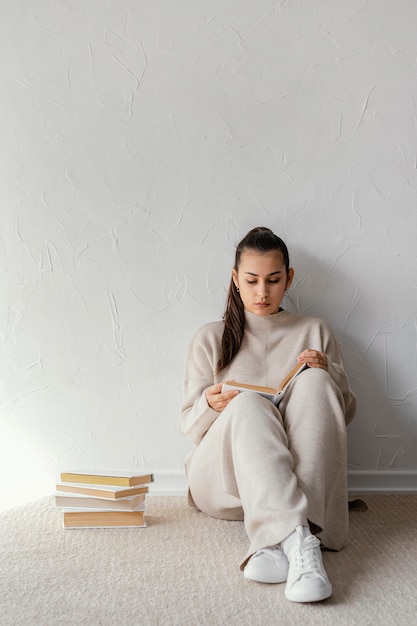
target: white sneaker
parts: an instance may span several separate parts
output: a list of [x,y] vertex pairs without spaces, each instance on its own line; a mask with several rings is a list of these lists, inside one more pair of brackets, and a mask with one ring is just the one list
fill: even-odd
[[289,566],[287,557],[279,545],[260,549],[252,555],[244,569],[244,578],[263,583],[281,583],[286,581]]
[[311,535],[306,536],[302,526],[296,528],[294,541],[290,542],[287,554],[289,562],[289,568],[285,593],[287,599],[294,602],[314,602],[324,600],[332,595],[332,586],[323,565],[320,546],[320,542],[315,536]]

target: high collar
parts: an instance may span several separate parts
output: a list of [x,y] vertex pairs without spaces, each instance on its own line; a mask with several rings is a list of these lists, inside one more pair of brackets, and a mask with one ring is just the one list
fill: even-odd
[[251,332],[255,333],[262,332],[266,332],[271,329],[281,325],[286,322],[291,314],[282,309],[281,310],[273,314],[265,316],[259,316],[251,312],[245,311],[245,328]]

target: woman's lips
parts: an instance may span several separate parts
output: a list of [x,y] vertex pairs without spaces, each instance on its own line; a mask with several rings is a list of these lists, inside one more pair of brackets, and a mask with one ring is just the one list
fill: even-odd
[[260,303],[255,303],[255,306],[262,308],[265,308],[269,306],[269,303],[262,302]]

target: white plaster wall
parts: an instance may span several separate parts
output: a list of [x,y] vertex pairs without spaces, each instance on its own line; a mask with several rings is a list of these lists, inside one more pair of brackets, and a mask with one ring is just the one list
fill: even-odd
[[116,0],[1,0],[0,15],[0,477],[7,471],[6,499],[18,501],[49,492],[58,471],[64,467],[128,467],[175,475],[180,472],[190,445],[177,430],[185,349],[198,325],[221,316],[236,242],[254,225],[269,225],[288,242],[297,278],[288,308],[328,319],[339,337],[358,402],[358,417],[349,429],[350,471],[410,478],[417,470],[417,370],[416,347],[417,291],[417,114],[417,3],[413,0]]

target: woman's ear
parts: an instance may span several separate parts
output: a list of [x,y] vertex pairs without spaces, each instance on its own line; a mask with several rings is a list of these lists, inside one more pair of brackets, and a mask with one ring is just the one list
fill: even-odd
[[290,267],[287,273],[287,276],[286,289],[289,289],[293,281],[294,275],[294,269]]
[[237,272],[235,268],[233,268],[232,271],[232,279],[234,283],[236,288],[239,289],[238,279]]

